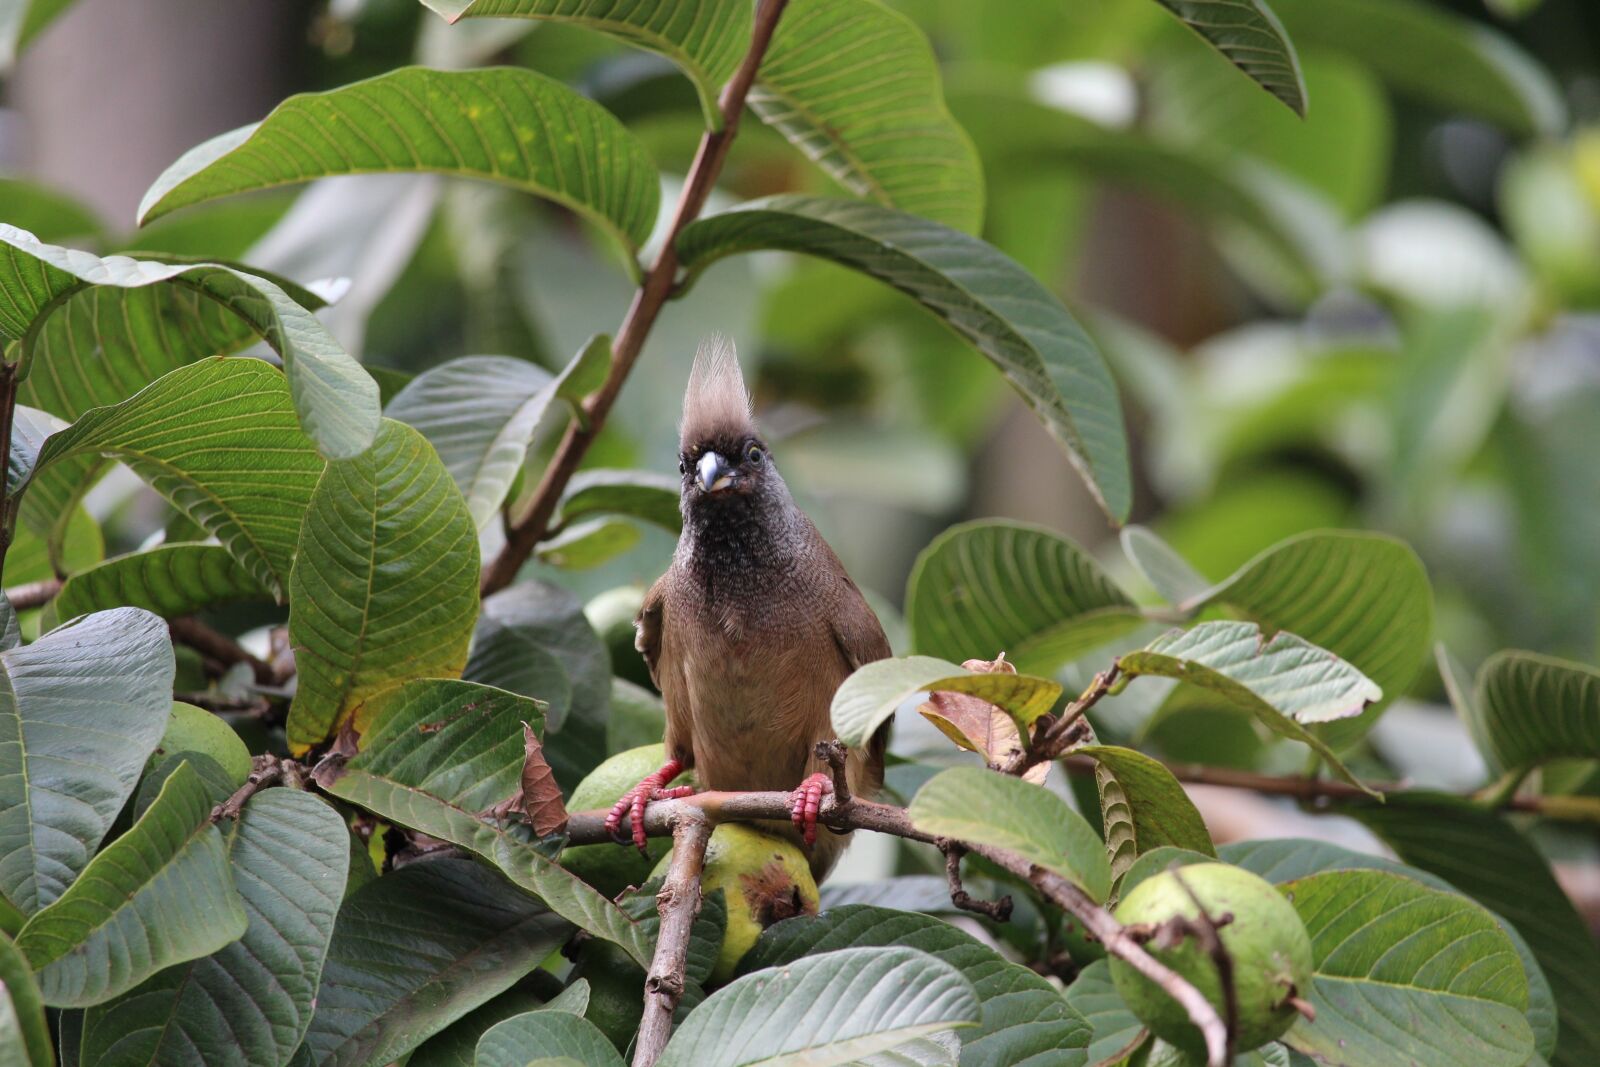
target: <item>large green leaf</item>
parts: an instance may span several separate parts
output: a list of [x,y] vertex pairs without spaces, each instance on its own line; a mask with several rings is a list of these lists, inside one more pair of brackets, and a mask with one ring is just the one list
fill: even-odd
[[658,52],[677,64],[695,84],[708,125],[721,126],[717,98],[721,86],[734,71],[749,42],[751,26],[750,6],[741,0],[627,0],[421,0],[428,7],[452,22],[475,17],[540,19],[573,23],[602,32],[629,44]]
[[433,367],[411,381],[388,405],[385,415],[415,427],[431,443],[465,497],[477,529],[482,530],[495,519],[527,457],[528,449],[540,420],[554,396],[554,377],[527,361],[498,356],[468,356]]
[[207,955],[241,937],[248,922],[229,869],[225,841],[209,819],[212,803],[197,773],[185,763],[169,776],[156,800],[127,832],[103,849],[59,898],[32,917],[18,934],[17,945],[37,973],[45,1002],[58,1007],[87,1007],[119,995],[163,968]]
[[355,708],[379,691],[410,678],[461,674],[478,608],[479,557],[476,532],[463,498],[431,446],[415,429],[386,418],[373,447],[360,458],[329,463],[307,509],[290,581],[289,636],[297,657],[298,686],[286,728],[291,745],[315,745]]
[[919,554],[907,586],[906,615],[915,651],[961,663],[970,658],[990,659],[1003,651],[1022,671],[1048,674],[1143,622],[1132,600],[1110,579],[1092,556],[1067,539],[1047,529],[1019,523],[982,520],[950,527]]
[[801,958],[848,948],[898,946],[928,953],[955,968],[972,982],[980,1008],[978,1027],[960,1029],[962,1067],[1082,1067],[1089,1034],[1084,1020],[1064,1002],[1052,984],[1023,966],[1011,962],[951,924],[932,917],[884,907],[845,905],[829,907],[823,914],[786,920],[766,930],[740,965],[743,973],[788,966]]
[[1293,39],[1304,45],[1343,49],[1401,90],[1447,109],[1466,111],[1522,134],[1557,134],[1566,126],[1567,118],[1561,93],[1549,72],[1510,39],[1478,22],[1414,0],[1271,0]]
[[926,953],[905,947],[852,948],[803,958],[781,967],[749,973],[717,991],[684,1020],[657,1061],[660,1067],[818,1067],[844,1064],[950,1028],[975,1025],[979,1019],[978,999],[970,981],[950,965]]
[[39,990],[26,960],[5,934],[0,931],[0,1062],[11,1067],[54,1067],[55,1057],[44,1007]]
[[960,767],[941,771],[920,788],[909,807],[910,820],[918,830],[938,836],[1005,848],[1019,853],[1033,863],[1071,879],[1097,900],[1105,901],[1111,890],[1111,869],[1104,844],[1088,823],[1051,790],[987,769]]
[[[485,1033],[500,1022],[544,1006],[544,1000],[524,983],[511,989],[457,1020],[444,1030],[432,1037],[412,1054],[407,1067],[475,1067],[475,1051],[478,1042]],[[587,989],[587,983],[580,978],[575,985]]]
[[117,1000],[87,1010],[84,1021],[80,1067],[203,1067],[283,1067],[298,1046],[310,1019],[328,945],[344,889],[350,853],[344,822],[328,804],[307,792],[272,788],[249,800],[228,845],[234,883],[243,900],[249,923],[241,939],[208,957],[164,970]]
[[[68,429],[52,436],[41,451],[35,483],[52,467],[85,456],[110,456],[122,461],[219,541],[260,584],[277,592],[286,590],[302,517],[324,463],[297,424],[284,376],[262,360],[211,359],[172,371],[121,404],[89,410]],[[24,496],[23,518],[27,520],[34,507],[31,490]],[[58,517],[46,513],[39,523],[47,529]]]
[[623,1067],[624,1062],[608,1037],[593,1024],[574,1014],[560,1011],[536,1010],[502,1021],[483,1034],[477,1046],[475,1067],[527,1067],[542,1060],[556,1060],[564,1057],[585,1067]]
[[1132,493],[1125,436],[1115,383],[1093,342],[1060,302],[1023,269],[985,242],[943,226],[865,202],[784,196],[755,201],[695,222],[680,234],[677,246],[686,266],[694,271],[730,254],[768,249],[800,252],[841,263],[905,292],[974,345],[996,365],[1062,445],[1108,514],[1118,522],[1128,516]]
[[644,241],[655,223],[660,187],[654,166],[641,144],[607,111],[563,84],[526,69],[502,68],[447,72],[405,67],[337,90],[291,96],[259,123],[225,133],[190,150],[157,179],[146,194],[138,214],[142,223],[184,206],[226,195],[332,175],[426,171],[495,181],[557,201],[591,219],[632,250]]
[[32,644],[0,652],[0,898],[25,915],[55,902],[85,867],[129,795],[168,723],[175,665],[165,624],[155,616],[132,608],[93,615],[52,631]]
[[1047,679],[1008,673],[974,673],[942,660],[921,655],[897,659],[880,660],[865,665],[847,678],[834,695],[830,713],[836,733],[849,746],[864,747],[881,724],[893,716],[899,706],[920,692],[954,692],[975,695],[1006,710],[1023,730],[1051,708],[1062,691],[1060,685]]
[[1387,1067],[1399,1061],[1430,1067],[1523,1067],[1534,1052],[1533,1036],[1524,1015],[1528,1002],[1527,981],[1513,944],[1489,914],[1466,898],[1428,888],[1396,874],[1371,870],[1346,870],[1311,875],[1282,886],[1311,935],[1315,973],[1309,998],[1316,1011],[1316,1022],[1297,1021],[1284,1040],[1290,1047],[1331,1067]]
[[1169,545],[1152,531],[1142,525],[1129,525],[1120,532],[1120,541],[1124,554],[1163,599],[1175,605],[1200,597],[1211,588],[1211,584]]
[[[70,195],[42,184],[13,177],[0,178],[0,202],[6,205],[6,221],[11,225],[31,233],[45,241],[55,243],[67,238],[98,238],[103,236],[104,224],[91,209]],[[16,8],[18,0],[4,0],[0,5],[0,41],[4,40],[7,7]]]
[[1177,679],[1195,685],[1246,711],[1275,734],[1308,744],[1345,780],[1364,789],[1322,739],[1302,725],[1327,722],[1355,715],[1384,695],[1376,684],[1359,671],[1328,651],[1283,631],[1268,639],[1256,624],[1241,622],[1212,622],[1166,633],[1141,650],[1125,654],[1118,661],[1125,676],[1153,675]]
[[1502,817],[1454,797],[1406,792],[1391,796],[1385,805],[1360,804],[1343,809],[1377,833],[1405,862],[1437,875],[1508,921],[1522,935],[1551,985],[1559,1020],[1559,1042],[1554,1053],[1540,1049],[1557,1067],[1580,1067],[1600,1061],[1600,1017],[1593,1009],[1600,1001],[1600,947],[1534,845]]
[[1336,746],[1355,741],[1367,731],[1388,702],[1404,694],[1427,657],[1433,622],[1432,594],[1424,565],[1407,543],[1382,534],[1342,531],[1319,531],[1292,537],[1262,552],[1224,582],[1183,602],[1185,610],[1221,604],[1270,631],[1285,630],[1333,653],[1371,678],[1383,692],[1360,717],[1319,731]]
[[0,340],[21,341],[23,373],[28,374],[40,335],[67,298],[93,285],[132,289],[158,285],[192,290],[241,320],[282,358],[295,408],[308,435],[332,458],[358,455],[372,442],[379,419],[378,388],[367,373],[341,348],[314,315],[271,280],[220,263],[160,263],[115,256],[101,258],[76,250],[45,244],[25,232],[0,223],[0,291],[6,298],[0,305]]
[[1177,779],[1160,762],[1135,750],[1116,746],[1090,745],[1074,750],[1096,760],[1096,779],[1100,796],[1102,823],[1113,879],[1120,879],[1138,856],[1160,846],[1174,846],[1214,856],[1215,850],[1203,820]]
[[1307,112],[1306,91],[1294,46],[1266,0],[1156,0],[1264,89],[1302,117]]
[[480,819],[478,812],[509,797],[519,782],[523,753],[522,722],[543,726],[539,709],[532,701],[504,691],[467,682],[426,679],[392,689],[368,704],[359,722],[371,721],[353,758],[335,757],[317,771],[318,779],[328,792],[377,814],[380,818],[449,841],[500,867],[518,885],[543,899],[551,909],[595,935],[618,943],[645,967],[653,949],[642,932],[616,905],[529,843]]
[[411,864],[366,884],[346,899],[338,914],[302,1055],[317,1067],[380,1067],[396,1060],[464,1014],[502,992],[533,969],[567,935],[568,925],[493,871],[466,859],[442,859]]
[[215,605],[250,600],[271,600],[271,594],[225,547],[203,544],[166,545],[109,560],[69,578],[49,607],[52,619],[63,619],[120,606],[140,607],[166,618],[192,613]]
[[1126,1006],[1112,984],[1108,961],[1096,960],[1081,970],[1065,991],[1065,1001],[1087,1020],[1092,1030],[1092,1037],[1088,1052],[1088,1064],[1092,1067],[1104,1067],[1121,1062],[1124,1055],[1146,1036],[1142,1023]]
[[752,110],[854,194],[971,234],[980,231],[984,204],[983,175],[975,148],[945,106],[936,59],[922,31],[908,18],[873,0],[793,0],[784,12],[748,98]]
[[1549,761],[1566,758],[1600,758],[1600,671],[1591,666],[1524,651],[1503,651],[1490,658],[1480,669],[1474,694],[1461,710],[1482,753],[1495,771],[1520,772]]

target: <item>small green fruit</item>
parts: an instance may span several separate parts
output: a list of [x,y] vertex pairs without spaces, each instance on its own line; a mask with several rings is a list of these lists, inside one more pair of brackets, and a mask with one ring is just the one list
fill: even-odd
[[[642,855],[630,845],[600,844],[569,847],[561,855],[562,865],[608,896],[614,896],[629,886],[642,884],[648,878],[651,865],[670,847],[670,838],[651,839],[646,855]],[[628,750],[603,761],[577,786],[567,804],[569,812],[608,808],[646,776],[660,769],[666,760],[664,745],[654,744]]]
[[597,595],[585,605],[584,612],[590,624],[607,647],[615,674],[648,689],[652,684],[647,666],[641,653],[636,649],[634,620],[643,604],[645,591],[641,586],[629,585],[611,589]]
[[[1160,924],[1176,916],[1195,919],[1200,913],[1185,884],[1214,920],[1230,914],[1233,920],[1220,928],[1219,936],[1232,961],[1238,1009],[1237,1052],[1244,1053],[1283,1035],[1298,1017],[1288,998],[1310,992],[1313,967],[1309,935],[1293,906],[1273,885],[1240,868],[1220,863],[1203,863],[1156,875],[1138,884],[1116,908],[1116,918],[1126,925]],[[1154,1034],[1189,1054],[1204,1057],[1204,1041],[1180,1004],[1122,960],[1113,957],[1110,963],[1113,984],[1126,1005]],[[1192,936],[1169,950],[1146,946],[1151,955],[1194,985],[1220,1013],[1226,1011],[1215,963]]]
[[[707,848],[701,888],[707,895],[721,888],[727,905],[727,926],[718,960],[711,974],[712,982],[723,983],[732,977],[741,958],[750,950],[764,929],[785,918],[818,912],[820,897],[807,859],[796,844],[745,825],[728,823],[715,827]],[[670,866],[670,852],[657,866],[651,876],[665,876]]]

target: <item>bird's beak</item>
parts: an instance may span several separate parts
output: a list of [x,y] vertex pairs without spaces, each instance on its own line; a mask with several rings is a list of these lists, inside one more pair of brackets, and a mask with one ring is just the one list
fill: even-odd
[[730,487],[734,479],[733,468],[723,456],[713,451],[709,451],[702,455],[697,464],[697,480],[702,492],[711,493]]

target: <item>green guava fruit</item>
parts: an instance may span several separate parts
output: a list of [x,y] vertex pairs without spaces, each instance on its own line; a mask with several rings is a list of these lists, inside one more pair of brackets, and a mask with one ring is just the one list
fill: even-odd
[[[1309,995],[1313,970],[1311,941],[1294,907],[1274,886],[1248,871],[1223,863],[1202,863],[1164,872],[1139,883],[1120,902],[1114,916],[1125,925],[1160,924],[1176,916],[1193,919],[1201,912],[1183,885],[1187,885],[1214,921],[1231,914],[1232,920],[1219,928],[1219,937],[1231,960],[1239,1015],[1235,1052],[1243,1053],[1282,1036],[1298,1017],[1288,998]],[[1114,986],[1129,1009],[1157,1036],[1190,1055],[1204,1059],[1204,1040],[1182,1006],[1124,961],[1112,957],[1110,966]],[[1151,955],[1194,985],[1222,1015],[1226,1010],[1215,962],[1193,936],[1170,948],[1146,945]]]
[[635,584],[613,588],[599,594],[585,604],[584,612],[587,619],[608,649],[614,673],[638,685],[650,688],[652,683],[643,655],[636,649],[634,620],[643,604],[645,590]]
[[[702,878],[703,893],[723,890],[727,909],[727,926],[717,963],[710,974],[714,983],[726,982],[734,973],[741,958],[750,950],[763,930],[782,919],[817,912],[820,898],[807,858],[795,843],[746,825],[729,823],[715,827],[708,844]],[[651,877],[667,875],[671,860],[670,851],[651,873]]]
[[[651,867],[670,847],[670,838],[653,838],[643,856],[633,846],[606,843],[568,847],[561,855],[562,865],[608,896],[614,896],[629,886],[642,884],[648,878]],[[660,768],[666,761],[664,745],[658,743],[624,751],[602,762],[577,786],[566,806],[572,812],[610,808],[623,794]],[[681,776],[676,781],[680,784],[689,779]]]

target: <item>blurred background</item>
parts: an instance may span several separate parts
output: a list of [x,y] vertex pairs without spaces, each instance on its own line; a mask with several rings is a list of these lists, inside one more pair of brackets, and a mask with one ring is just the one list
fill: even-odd
[[[1099,340],[1121,386],[1134,446],[1136,515],[1215,581],[1288,534],[1329,526],[1387,531],[1407,540],[1426,561],[1436,600],[1436,635],[1470,670],[1497,648],[1526,648],[1594,663],[1600,651],[1600,2],[1585,0],[1273,0],[1305,67],[1310,117],[1299,121],[1148,0],[901,0],[893,4],[926,30],[943,68],[948,102],[982,152],[989,196],[984,235],[1062,296]],[[0,93],[0,171],[60,192],[0,181],[1,215],[47,240],[235,258],[300,279],[350,277],[351,292],[326,315],[339,338],[371,366],[410,374],[459,355],[494,352],[560,367],[592,333],[615,330],[633,286],[615,252],[560,208],[496,189],[409,176],[342,179],[193,209],[131,234],[135,205],[151,181],[188,146],[262,116],[289,93],[329,88],[404,65],[524,64],[580,86],[638,131],[669,176],[687,168],[702,120],[691,86],[663,60],[565,26],[487,20],[451,27],[412,0],[80,0],[47,28],[5,78]],[[1063,455],[981,357],[895,293],[838,268],[775,256],[725,260],[664,314],[590,464],[672,472],[678,401],[697,340],[713,329],[736,338],[785,477],[891,621],[917,553],[952,521],[989,515],[1043,523],[1095,551],[1131,589],[1139,582]],[[1372,735],[1379,775],[1457,790],[1481,785],[1484,774],[1430,667]],[[761,123],[745,124],[718,195],[725,202],[784,190],[827,191],[826,179]],[[1216,839],[1306,832],[1353,840],[1358,830],[1258,798],[1197,792]],[[628,550],[590,569],[547,569],[583,596],[650,581],[666,566],[672,535],[643,526],[618,532]],[[164,525],[162,504],[112,478],[87,503],[108,554],[133,548]],[[1539,839],[1592,919],[1600,912],[1593,832],[1542,827]],[[1228,762],[1217,738],[1152,734],[1141,741],[1173,758]],[[1577,791],[1600,792],[1593,764],[1547,768]],[[14,553],[7,580],[30,577]]]

